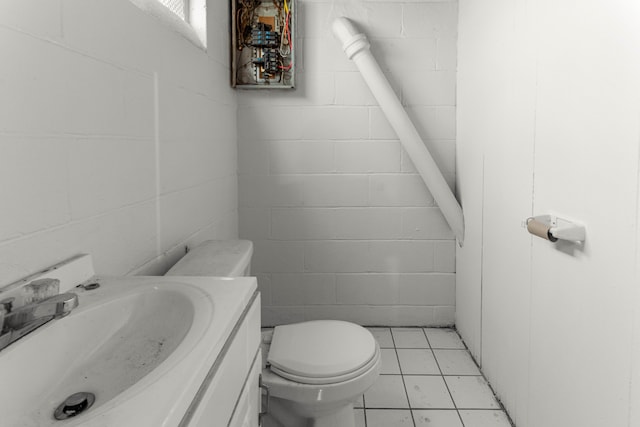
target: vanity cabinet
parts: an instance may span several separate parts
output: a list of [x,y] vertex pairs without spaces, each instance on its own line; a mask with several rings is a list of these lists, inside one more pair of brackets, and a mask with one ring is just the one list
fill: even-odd
[[259,349],[250,371],[241,394],[237,402],[235,410],[228,427],[257,427],[259,424],[259,417],[261,402],[261,395],[259,389],[260,374],[262,369],[261,356],[261,352]]
[[258,427],[261,397],[259,383],[262,361],[260,346],[261,342],[260,323],[260,298],[258,293],[237,322],[220,355],[215,362],[196,397],[199,401],[191,415],[186,423],[181,423],[181,427]]

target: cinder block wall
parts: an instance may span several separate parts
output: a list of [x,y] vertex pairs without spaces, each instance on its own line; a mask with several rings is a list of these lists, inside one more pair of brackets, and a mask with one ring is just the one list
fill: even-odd
[[3,203],[0,224],[0,285],[7,284],[79,253],[92,253],[99,274],[161,273],[184,253],[184,246],[208,238],[228,238],[237,237],[236,96],[228,84],[228,63],[227,2],[209,1],[209,42],[207,52],[127,0],[4,0],[0,2],[0,95],[0,198]]
[[370,325],[452,325],[455,308],[455,244],[448,226],[353,63],[347,59],[330,30],[332,19],[343,14],[355,20],[371,39],[372,50],[452,187],[455,180],[455,104],[457,5],[456,1],[328,1],[298,0],[298,87],[292,91],[239,91],[238,103],[239,191],[240,236],[255,241],[253,269],[263,293],[263,323],[267,325],[321,318],[344,319]]

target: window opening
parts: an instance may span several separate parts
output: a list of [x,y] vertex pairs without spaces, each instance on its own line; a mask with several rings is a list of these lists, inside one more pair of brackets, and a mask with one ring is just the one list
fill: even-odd
[[189,23],[189,18],[188,13],[189,9],[188,0],[158,0],[159,2],[183,20]]

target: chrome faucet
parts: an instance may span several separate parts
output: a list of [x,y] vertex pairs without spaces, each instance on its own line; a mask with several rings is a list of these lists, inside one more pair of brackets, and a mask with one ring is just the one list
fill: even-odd
[[0,305],[4,308],[4,324],[0,332],[0,350],[4,348],[30,332],[36,329],[52,319],[57,319],[68,315],[74,308],[78,306],[78,296],[74,293],[62,293],[12,310],[12,300],[6,300],[0,301]]

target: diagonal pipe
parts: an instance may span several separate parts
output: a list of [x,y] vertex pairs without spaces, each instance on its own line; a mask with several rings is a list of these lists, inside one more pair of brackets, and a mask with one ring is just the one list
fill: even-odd
[[339,39],[348,58],[354,61],[359,70],[394,130],[442,212],[460,245],[462,245],[464,238],[464,226],[463,211],[426,146],[379,66],[376,60],[370,52],[370,44],[365,34],[361,33],[349,19],[344,17],[339,17],[333,21],[333,33]]

